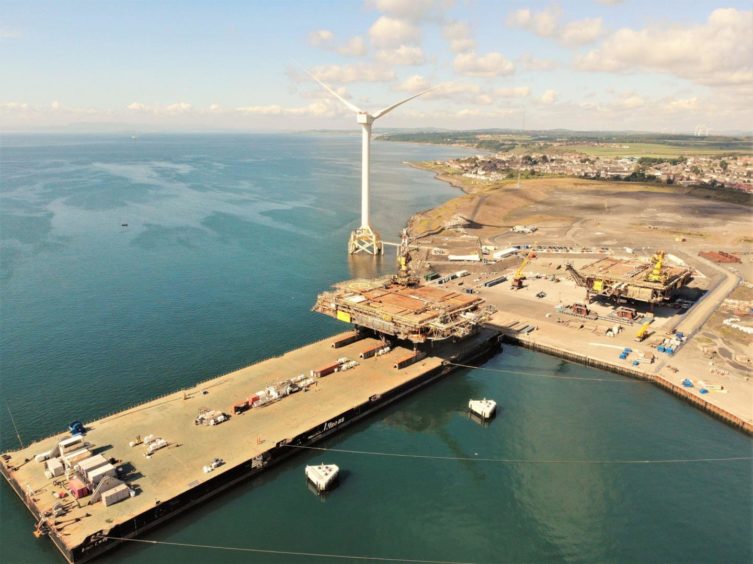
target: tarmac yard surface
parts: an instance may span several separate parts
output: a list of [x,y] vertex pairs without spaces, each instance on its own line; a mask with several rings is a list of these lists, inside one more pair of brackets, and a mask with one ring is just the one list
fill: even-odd
[[[76,501],[69,494],[62,501],[70,505],[69,513],[57,519],[56,530],[66,546],[75,547],[96,531],[109,529],[207,480],[272,448],[281,440],[293,437],[319,425],[378,394],[382,394],[441,365],[443,359],[431,356],[400,370],[393,369],[394,362],[411,354],[411,349],[397,347],[386,354],[364,360],[358,354],[381,343],[378,339],[367,338],[337,349],[330,346],[341,334],[202,383],[194,388],[177,392],[88,424],[86,438],[93,453],[119,460],[117,465],[128,469],[125,482],[137,492],[136,496],[107,507],[100,502],[88,506],[88,496]],[[357,367],[320,378],[306,392],[300,391],[271,404],[251,409],[216,426],[195,425],[194,420],[201,409],[220,410],[230,415],[232,405],[269,386],[335,361],[342,356],[360,362]],[[34,443],[22,450],[10,453],[6,466],[13,467],[12,477],[30,493],[28,501],[43,513],[60,501],[52,495],[65,489],[44,476],[45,464],[34,461],[35,454],[49,450],[70,434],[63,433]],[[130,447],[129,442],[150,434],[165,439],[170,444],[147,458],[144,444]],[[222,458],[226,463],[208,474],[202,469],[215,458]]]

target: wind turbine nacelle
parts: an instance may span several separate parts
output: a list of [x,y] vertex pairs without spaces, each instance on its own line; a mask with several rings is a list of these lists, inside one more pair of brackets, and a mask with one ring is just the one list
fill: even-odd
[[371,124],[373,121],[373,117],[367,113],[365,112],[359,112],[357,115],[357,123],[362,124]]

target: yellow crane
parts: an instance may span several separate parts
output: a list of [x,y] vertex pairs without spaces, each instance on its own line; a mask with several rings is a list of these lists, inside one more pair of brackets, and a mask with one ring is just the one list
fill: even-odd
[[638,343],[642,341],[646,338],[648,333],[648,329],[651,323],[651,321],[646,321],[648,322],[643,323],[636,335],[635,339]]
[[523,272],[528,263],[536,256],[535,249],[538,243],[534,243],[529,252],[520,265],[514,274],[512,280],[511,287],[514,289],[518,289],[522,288],[522,282],[525,277],[523,274]]
[[664,274],[662,272],[663,265],[665,253],[664,251],[658,251],[652,258],[653,266],[652,271],[648,275],[646,279],[651,282],[664,282],[665,278]]

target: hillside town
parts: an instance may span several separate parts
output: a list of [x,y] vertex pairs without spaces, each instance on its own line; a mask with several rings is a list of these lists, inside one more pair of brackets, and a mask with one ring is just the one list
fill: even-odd
[[652,157],[603,157],[574,153],[549,154],[541,153],[526,154],[500,153],[492,156],[484,155],[455,159],[445,162],[445,166],[470,178],[478,180],[495,181],[523,177],[555,175],[599,179],[664,183],[685,186],[701,186],[753,192],[753,157],[733,155],[725,156],[686,156],[656,158]]

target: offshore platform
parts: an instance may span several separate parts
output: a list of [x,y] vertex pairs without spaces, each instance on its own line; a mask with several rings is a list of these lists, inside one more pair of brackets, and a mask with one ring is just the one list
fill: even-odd
[[691,280],[692,270],[686,267],[667,265],[665,251],[658,251],[649,262],[633,259],[621,259],[613,257],[604,257],[578,270],[567,264],[566,269],[577,285],[585,288],[588,302],[599,296],[617,301],[629,299],[654,305],[669,301],[677,291]]

